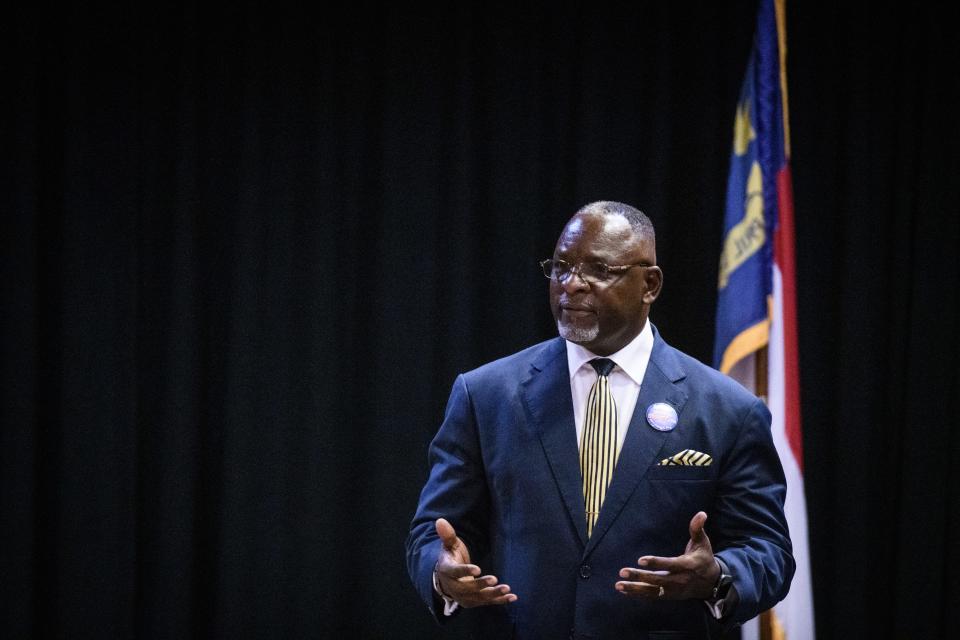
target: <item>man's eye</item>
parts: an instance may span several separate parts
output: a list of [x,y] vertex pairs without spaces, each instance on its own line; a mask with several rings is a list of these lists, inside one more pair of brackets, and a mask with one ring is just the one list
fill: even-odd
[[598,280],[605,279],[608,275],[608,271],[605,265],[598,263],[588,263],[583,265],[583,272],[586,277]]

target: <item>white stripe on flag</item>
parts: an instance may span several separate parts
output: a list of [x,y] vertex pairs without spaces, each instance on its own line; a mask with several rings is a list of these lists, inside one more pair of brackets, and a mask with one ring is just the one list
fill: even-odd
[[787,439],[785,428],[785,386],[782,296],[782,276],[779,268],[775,263],[773,269],[774,316],[771,329],[768,353],[768,405],[771,412],[773,437],[785,472],[787,487],[785,511],[797,566],[789,593],[785,599],[774,607],[775,614],[783,628],[787,640],[812,640],[814,636],[814,618],[809,556],[806,502],[802,473]]

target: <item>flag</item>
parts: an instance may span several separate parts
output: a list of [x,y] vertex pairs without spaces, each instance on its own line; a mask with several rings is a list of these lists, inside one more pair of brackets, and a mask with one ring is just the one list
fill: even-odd
[[[797,332],[793,210],[786,80],[786,48],[784,0],[761,0],[751,54],[736,111],[718,282],[719,289],[714,357],[715,366],[754,390],[766,390],[774,439],[787,478],[786,512],[797,568],[788,596],[775,607],[770,618],[772,637],[799,640],[815,637],[803,472]],[[767,366],[756,366],[763,357]]]

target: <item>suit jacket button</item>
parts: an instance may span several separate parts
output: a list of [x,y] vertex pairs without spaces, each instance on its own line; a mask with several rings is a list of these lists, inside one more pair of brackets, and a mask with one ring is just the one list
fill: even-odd
[[581,578],[586,579],[590,577],[591,573],[591,569],[590,565],[585,564],[580,567],[579,574]]

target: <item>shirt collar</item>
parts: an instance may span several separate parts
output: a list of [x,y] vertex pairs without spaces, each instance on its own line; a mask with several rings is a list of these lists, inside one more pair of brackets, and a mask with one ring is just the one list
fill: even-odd
[[[621,349],[608,357],[638,385],[642,382],[652,351],[654,339],[649,318],[640,333],[630,342]],[[566,341],[569,374],[572,379],[579,369],[598,356],[587,349],[570,341]]]

